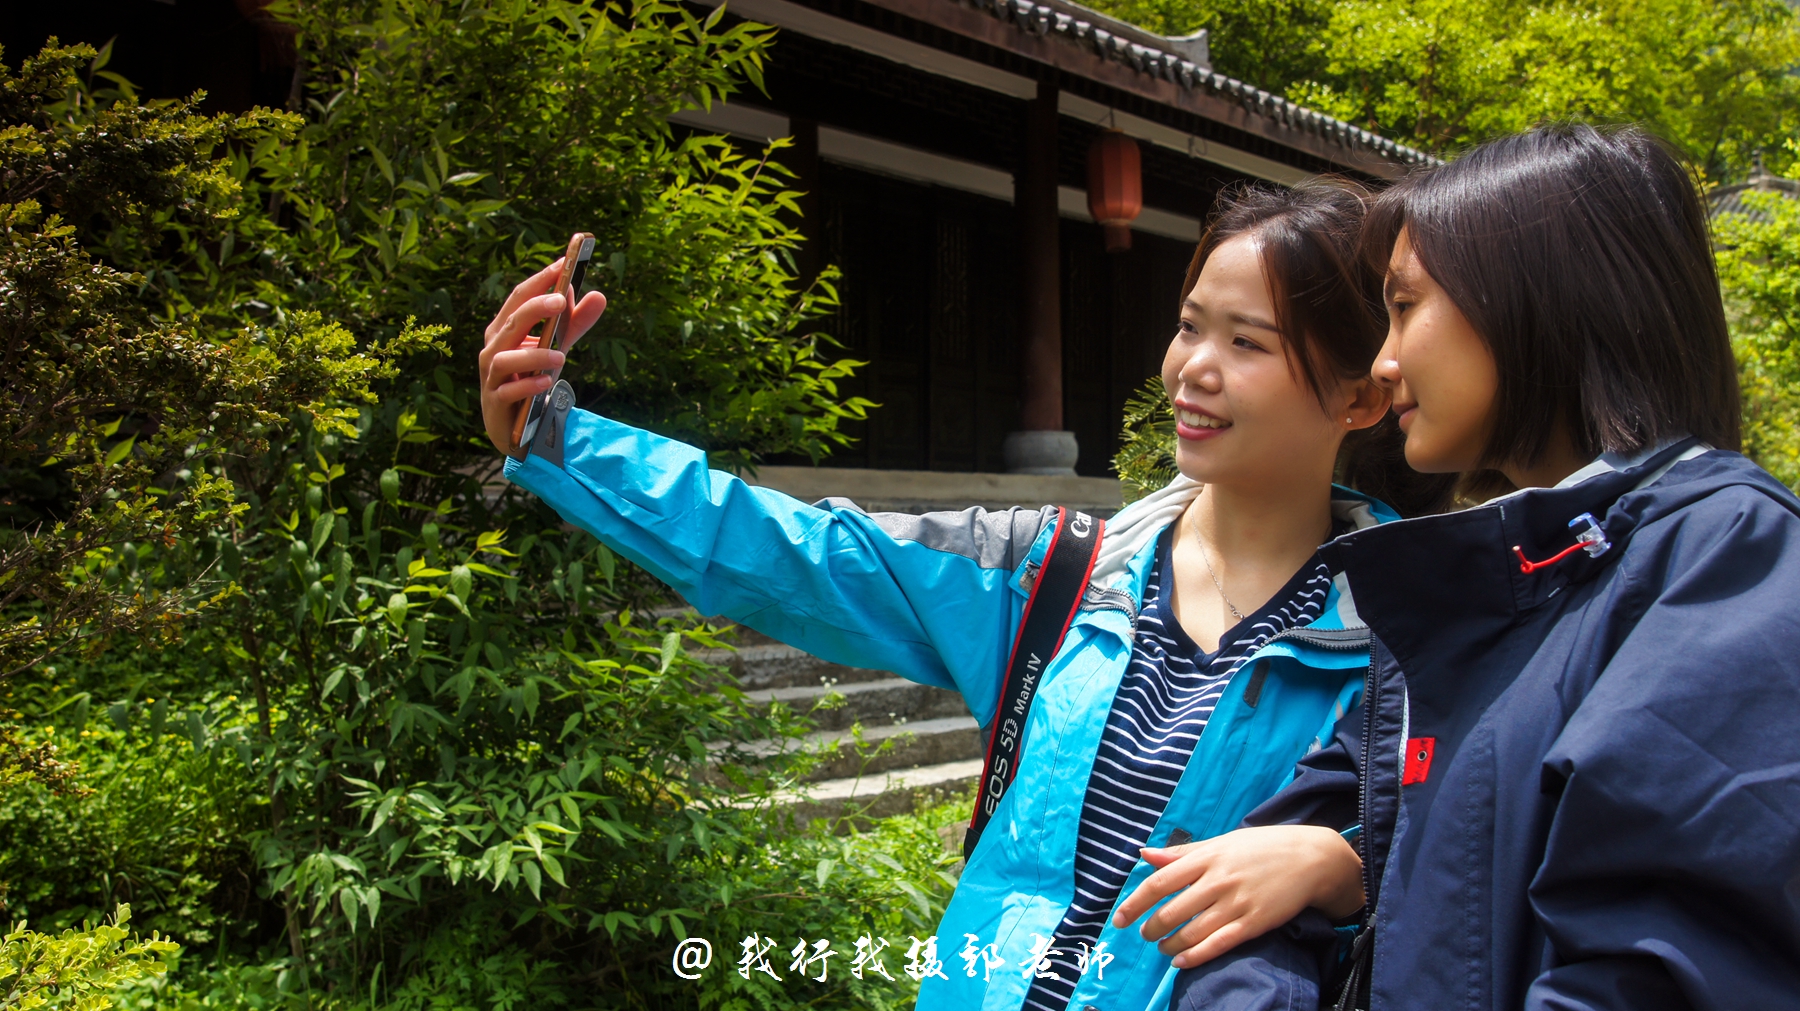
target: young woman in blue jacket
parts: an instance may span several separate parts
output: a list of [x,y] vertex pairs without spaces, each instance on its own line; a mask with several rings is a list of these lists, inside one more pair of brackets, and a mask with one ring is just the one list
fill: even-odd
[[1421,1011],[1767,1009],[1800,1006],[1800,500],[1737,452],[1740,419],[1736,375],[1703,209],[1687,171],[1659,142],[1639,131],[1558,126],[1496,141],[1386,192],[1371,217],[1366,239],[1385,270],[1390,332],[1374,368],[1406,432],[1406,459],[1422,472],[1481,472],[1518,490],[1478,507],[1350,534],[1322,552],[1345,575],[1374,640],[1365,707],[1251,823],[1359,824],[1370,910],[1348,958],[1320,954],[1330,932],[1301,920],[1180,979],[1177,1008],[1213,1011],[1309,1007],[1328,1005]]
[[[1030,707],[1018,773],[972,853],[934,941],[938,971],[922,979],[919,1008],[1143,1011],[1167,1006],[1176,973],[1313,907],[1341,916],[1363,905],[1359,858],[1335,828],[1273,827],[1224,835],[1291,778],[1296,760],[1328,741],[1362,689],[1368,639],[1348,596],[1316,552],[1331,537],[1394,517],[1380,502],[1331,485],[1346,436],[1375,427],[1388,412],[1389,394],[1367,374],[1381,340],[1373,274],[1354,255],[1366,199],[1348,187],[1246,190],[1225,202],[1192,261],[1162,375],[1178,416],[1180,479],[1108,520],[1089,590]],[[583,410],[557,407],[558,452],[531,449],[505,466],[508,477],[677,590],[703,613],[723,615],[823,658],[959,690],[978,721],[989,723],[1032,578],[1058,523],[1056,509],[871,515],[840,499],[809,505],[707,468],[704,452]],[[535,348],[525,334],[562,307],[547,271],[519,285],[496,317],[480,360],[487,433],[505,451],[516,405],[549,384],[531,373],[560,366],[562,354]],[[1168,858],[1158,846],[1203,839],[1208,862],[1187,897],[1205,895],[1204,916],[1166,940],[1111,921],[1117,902]],[[578,303],[573,331],[591,327],[605,301],[593,293]]]

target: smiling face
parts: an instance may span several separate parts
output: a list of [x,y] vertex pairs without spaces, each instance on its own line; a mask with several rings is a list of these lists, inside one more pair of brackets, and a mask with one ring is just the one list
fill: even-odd
[[1276,327],[1277,316],[1254,231],[1222,242],[1209,256],[1182,307],[1179,329],[1164,358],[1163,379],[1177,414],[1177,463],[1183,475],[1212,485],[1272,485],[1329,477],[1344,432],[1375,423],[1386,411],[1386,399],[1367,380],[1335,383],[1325,407],[1303,376]]
[[1390,324],[1388,335],[1372,371],[1375,380],[1390,391],[1401,429],[1406,433],[1405,454],[1409,466],[1424,473],[1444,473],[1473,470],[1482,465],[1492,430],[1498,391],[1498,372],[1492,351],[1440,285],[1425,271],[1404,228],[1393,246],[1385,287]]

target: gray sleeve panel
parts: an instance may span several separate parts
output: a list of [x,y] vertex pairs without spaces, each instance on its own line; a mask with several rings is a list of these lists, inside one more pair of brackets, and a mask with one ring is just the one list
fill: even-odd
[[831,497],[814,504],[821,509],[848,509],[864,514],[893,539],[918,543],[928,548],[969,558],[983,568],[1013,570],[1024,561],[1042,530],[1055,522],[1056,506],[1047,506],[1034,510],[1015,507],[1002,511],[991,511],[979,508],[918,514],[900,513],[867,513],[847,498]]

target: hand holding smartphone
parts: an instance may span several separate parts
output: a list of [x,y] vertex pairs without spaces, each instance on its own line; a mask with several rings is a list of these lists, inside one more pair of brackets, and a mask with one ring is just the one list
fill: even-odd
[[[520,347],[541,347],[552,350],[563,350],[571,327],[576,303],[595,247],[592,233],[578,232],[571,237],[553,291],[563,296],[563,308],[557,315],[545,321],[541,333],[527,336],[521,343]],[[512,445],[521,449],[529,445],[547,406],[551,390],[547,389],[532,397],[526,406],[517,412],[512,429]],[[560,375],[560,368],[548,371],[553,381]]]
[[484,331],[484,344],[477,361],[484,432],[498,451],[521,460],[537,433],[534,423],[550,415],[551,397],[558,389],[566,396],[569,388],[556,379],[570,349],[605,312],[606,297],[595,290],[578,299],[595,243],[588,232],[572,236],[565,254],[515,285]]

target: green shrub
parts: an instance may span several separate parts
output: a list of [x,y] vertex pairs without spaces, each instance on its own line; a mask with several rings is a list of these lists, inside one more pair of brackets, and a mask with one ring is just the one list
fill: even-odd
[[[241,881],[250,851],[245,838],[254,808],[252,786],[229,759],[212,751],[196,751],[182,728],[165,719],[161,731],[140,726],[135,734],[126,734],[98,711],[66,753],[81,764],[84,791],[58,795],[44,784],[26,783],[0,795],[0,882],[6,883],[3,914],[55,931],[98,919],[120,904],[132,905],[141,924],[193,946],[215,941],[222,908],[241,907],[248,897]],[[213,893],[233,876],[239,881],[237,902]]]
[[1112,465],[1121,480],[1125,501],[1131,502],[1163,488],[1179,473],[1174,458],[1176,435],[1176,421],[1171,400],[1160,377],[1152,377],[1127,401],[1122,424],[1120,447],[1113,457]]
[[[605,411],[699,442],[722,465],[743,466],[772,451],[821,455],[843,441],[836,422],[864,410],[834,388],[854,363],[830,362],[808,321],[831,303],[829,276],[803,291],[795,285],[793,197],[771,155],[746,156],[720,138],[673,136],[663,117],[757,79],[769,32],[697,20],[679,6],[509,2],[449,4],[293,2],[311,83],[302,120],[260,112],[244,127],[193,117],[191,104],[141,105],[124,83],[107,95],[73,73],[81,53],[48,53],[64,70],[39,103],[155,118],[170,138],[163,167],[207,179],[210,218],[142,197],[133,228],[89,215],[72,233],[100,266],[134,278],[109,289],[120,313],[181,335],[200,362],[248,361],[227,377],[288,398],[230,433],[172,426],[133,403],[114,413],[170,435],[147,450],[118,428],[93,435],[104,454],[124,445],[139,469],[96,464],[98,494],[125,502],[218,503],[169,537],[133,536],[50,574],[181,602],[188,617],[145,649],[71,653],[16,677],[11,702],[84,764],[85,797],[33,788],[0,803],[0,883],[35,917],[69,922],[119,896],[191,943],[180,978],[129,993],[138,1006],[372,1005],[510,1007],[518,1004],[690,1002],[695,990],[670,990],[669,948],[681,934],[732,909],[752,909],[774,926],[815,922],[828,884],[850,917],[901,917],[903,889],[840,873],[796,887],[793,867],[765,856],[792,836],[767,807],[799,770],[792,759],[757,757],[744,742],[801,733],[797,714],[754,705],[696,651],[721,647],[716,631],[687,618],[654,616],[667,591],[496,478],[499,461],[481,438],[471,380],[482,326],[509,284],[549,258],[577,226],[600,235],[599,274],[615,304],[569,372]],[[928,912],[939,885],[906,879]],[[114,349],[118,334],[97,329],[83,345]],[[53,135],[76,122],[59,113],[38,118]],[[6,475],[9,493],[37,474],[22,467]]]
[[112,1006],[114,989],[129,981],[164,972],[163,956],[175,954],[179,947],[154,935],[148,941],[136,937],[124,928],[132,916],[129,906],[120,905],[109,923],[84,923],[80,930],[71,929],[54,936],[30,930],[24,923],[15,923],[0,939],[0,1010],[23,1011],[40,1008],[100,1011]]
[[298,23],[310,87],[300,144],[260,144],[249,161],[293,223],[267,257],[240,246],[239,259],[262,269],[223,272],[204,297],[210,304],[236,304],[248,297],[331,312],[373,333],[392,330],[409,317],[454,327],[458,386],[469,384],[483,328],[512,284],[559,254],[575,229],[596,233],[595,267],[588,283],[606,289],[611,307],[566,371],[587,400],[620,417],[705,446],[719,465],[743,466],[766,454],[796,452],[819,458],[844,441],[838,420],[861,417],[867,402],[840,397],[834,385],[855,363],[827,361],[828,341],[807,322],[836,303],[829,275],[801,290],[794,265],[796,196],[770,152],[748,157],[722,137],[674,137],[665,118],[757,83],[774,33],[753,23],[721,28],[717,10],[702,22],[682,6],[654,0],[629,5],[559,0],[495,0],[457,5],[389,0],[291,0],[285,11]]
[[271,428],[298,414],[325,428],[340,427],[344,404],[370,397],[369,382],[393,375],[391,358],[427,343],[430,335],[407,329],[396,341],[358,349],[349,334],[311,312],[259,323],[246,318],[170,318],[145,291],[207,259],[207,243],[229,240],[244,192],[231,170],[230,145],[278,145],[298,123],[267,111],[237,117],[201,117],[191,101],[141,104],[125,89],[91,90],[77,70],[105,75],[105,53],[53,46],[25,61],[16,75],[0,64],[0,291],[7,292],[0,324],[0,485],[0,677],[10,676],[63,650],[103,648],[114,636],[166,641],[195,598],[194,581],[139,565],[150,544],[171,545],[214,528],[234,507],[230,481],[191,462],[211,454],[257,449]]
[[1715,224],[1720,276],[1732,324],[1733,342],[1739,361],[1744,407],[1744,452],[1790,487],[1800,487],[1800,350],[1800,214],[1800,203],[1780,193],[1745,193],[1742,200],[1748,213],[1722,215]]

